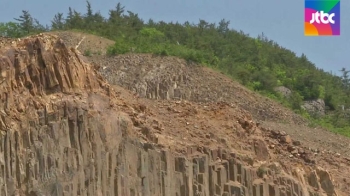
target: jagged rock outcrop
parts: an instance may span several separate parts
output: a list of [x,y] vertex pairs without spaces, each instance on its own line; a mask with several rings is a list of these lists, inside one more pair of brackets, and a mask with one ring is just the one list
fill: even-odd
[[304,102],[302,106],[305,110],[314,115],[324,116],[325,114],[326,108],[325,103],[323,99],[316,99],[318,100],[304,101]]
[[[1,76],[0,93],[0,195],[107,195],[133,196],[174,195],[179,196],[200,195],[204,196],[229,195],[265,196],[269,195],[284,196],[295,195],[300,196],[323,195],[336,195],[332,178],[329,173],[318,167],[312,174],[296,167],[290,172],[277,163],[268,163],[272,156],[264,139],[254,139],[252,152],[256,155],[248,159],[243,155],[219,147],[185,146],[186,150],[181,153],[166,146],[167,142],[161,141],[162,138],[154,135],[145,116],[145,107],[139,107],[141,115],[133,107],[117,97],[118,95],[91,67],[76,50],[67,48],[58,37],[50,35],[38,35],[15,41],[11,44],[0,48],[0,70]],[[250,119],[243,118],[235,123],[242,132],[237,131],[243,138],[262,132],[280,140],[282,148],[276,144],[275,148],[282,151],[286,143],[293,145],[292,139],[279,139],[287,135],[268,130],[262,130]],[[161,127],[159,122],[154,129],[161,132],[168,127]],[[208,135],[206,140],[217,143],[214,136]],[[139,133],[147,135],[148,141],[138,137]],[[172,107],[167,107],[174,113],[182,113]],[[180,144],[181,140],[175,140],[173,147]],[[256,167],[255,157],[261,164]],[[199,113],[195,110],[188,110],[187,115],[191,112]],[[219,108],[214,115],[219,115]]]

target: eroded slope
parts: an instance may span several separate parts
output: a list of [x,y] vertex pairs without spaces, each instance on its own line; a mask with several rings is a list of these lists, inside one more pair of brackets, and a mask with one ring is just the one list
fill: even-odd
[[1,118],[0,153],[0,195],[195,195],[251,195],[255,196],[268,195],[348,195],[348,164],[343,156],[324,153],[317,155],[306,147],[304,143],[291,137],[282,130],[273,130],[256,123],[250,114],[236,103],[214,102],[201,103],[170,100],[154,100],[139,98],[119,86],[114,86],[114,91],[82,56],[76,50],[67,48],[58,37],[48,34],[10,41],[0,48],[1,97],[0,114]]
[[[308,147],[321,151],[327,151],[335,154],[339,153],[350,158],[350,152],[349,139],[320,128],[309,128],[305,120],[284,107],[249,90],[221,74],[206,68],[192,64],[188,64],[183,60],[177,58],[169,57],[164,58],[148,55],[129,54],[115,57],[96,56],[86,57],[96,66],[109,82],[113,84],[121,85],[125,88],[137,92],[141,97],[166,98],[178,100],[180,98],[198,102],[208,102],[225,101],[247,110],[257,119],[262,120],[261,123],[268,127],[285,131],[297,139],[304,142]],[[106,46],[112,45],[112,41],[96,36],[72,32],[61,32],[62,38],[67,45],[75,47],[81,43],[78,49],[85,50],[89,48],[93,49],[100,44]]]
[[247,89],[224,75],[204,67],[189,63],[183,60],[173,57],[162,57],[145,54],[128,54],[114,57],[98,56],[88,58],[92,63],[97,66],[104,77],[112,84],[120,85],[136,93],[140,96],[157,100],[163,99],[170,100],[187,100],[199,103],[206,103],[222,101],[233,105],[239,108],[249,111],[256,120],[260,120],[266,127],[273,127],[277,129],[283,130],[290,134],[295,138],[307,144],[311,148],[319,149],[321,151],[331,151],[335,154],[340,153],[350,157],[350,146],[348,145],[349,139],[344,137],[319,128],[311,128],[307,126],[306,120],[279,104],[273,101]]
[[290,121],[297,124],[303,124],[305,120],[270,100],[248,90],[242,86],[221,74],[193,63],[188,63],[184,60],[173,57],[159,57],[146,54],[129,54],[125,55],[119,55],[115,57],[108,57],[102,56],[90,58],[91,62],[99,66],[102,74],[111,84],[116,84],[121,85],[137,93],[142,97],[156,99],[184,99],[196,102],[212,102],[223,101],[237,105],[251,112],[253,115],[261,120],[279,120]]
[[67,45],[75,48],[81,52],[83,54],[87,53],[88,54],[93,56],[98,55],[105,55],[107,47],[113,45],[114,41],[108,39],[93,35],[85,33],[80,32],[62,31],[57,31],[53,32],[49,32],[52,34],[59,36]]

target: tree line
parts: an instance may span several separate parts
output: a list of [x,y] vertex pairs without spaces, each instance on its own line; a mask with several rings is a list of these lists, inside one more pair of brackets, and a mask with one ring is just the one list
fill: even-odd
[[[201,19],[196,24],[188,22],[181,24],[177,22],[169,22],[149,20],[145,21],[132,11],[126,11],[124,6],[119,3],[109,11],[107,18],[103,16],[98,12],[94,12],[89,1],[86,2],[86,13],[80,13],[70,7],[68,9],[68,14],[58,13],[52,19],[51,26],[43,26],[38,20],[33,18],[28,11],[23,10],[22,15],[10,22],[0,24],[0,35],[11,37],[21,37],[42,32],[64,30],[77,30],[105,37],[116,41],[115,45],[108,48],[108,55],[114,55],[132,52],[176,56],[211,67],[224,73],[251,89],[279,101],[297,112],[327,127],[350,135],[349,120],[347,110],[343,110],[340,106],[350,107],[350,84],[349,71],[344,68],[340,71],[341,77],[318,68],[303,54],[299,57],[292,51],[267,38],[262,32],[256,39],[241,31],[229,28],[230,21],[223,19],[217,23],[210,23]],[[325,117],[310,116],[301,107],[304,100],[324,99],[328,113]],[[273,89],[278,86],[284,86],[292,90],[292,95],[286,99]]]

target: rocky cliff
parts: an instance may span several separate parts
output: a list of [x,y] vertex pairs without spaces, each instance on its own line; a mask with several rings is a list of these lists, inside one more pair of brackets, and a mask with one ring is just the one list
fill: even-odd
[[0,51],[0,117],[0,195],[78,195],[163,196],[200,196],[230,195],[263,196],[285,196],[342,195],[347,186],[343,179],[333,178],[330,173],[317,162],[319,159],[332,158],[342,163],[338,168],[345,172],[348,167],[344,159],[325,154],[318,157],[299,142],[293,140],[286,133],[259,126],[246,111],[225,103],[196,104],[183,101],[152,101],[134,97],[128,92],[118,87],[111,88],[104,80],[76,50],[68,47],[56,36],[45,34],[25,38],[21,40],[1,40]]

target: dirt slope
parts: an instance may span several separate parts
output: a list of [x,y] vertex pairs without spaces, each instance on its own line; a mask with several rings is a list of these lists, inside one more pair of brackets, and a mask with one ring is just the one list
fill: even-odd
[[98,56],[89,58],[90,62],[100,67],[100,71],[110,83],[121,85],[132,91],[136,92],[142,97],[157,99],[184,99],[196,102],[212,102],[223,101],[238,105],[243,108],[249,110],[253,115],[261,120],[265,120],[286,121],[298,124],[304,124],[305,120],[278,104],[247,89],[238,83],[233,81],[224,75],[207,68],[194,64],[190,64],[183,60],[173,57],[160,57],[144,54],[128,54],[115,57]]
[[91,55],[95,56],[98,55],[102,55],[106,54],[106,48],[109,46],[114,44],[114,41],[109,40],[98,36],[93,35],[80,32],[72,32],[60,31],[56,31],[54,32],[50,32],[50,34],[53,34],[58,36],[62,39],[63,39],[66,44],[77,49],[83,54],[87,51],[90,51]]
[[[340,149],[339,145],[349,144],[349,139],[316,129],[313,130],[303,126],[304,120],[283,107],[248,90],[220,74],[173,57],[160,58],[149,55],[124,55],[113,58],[101,57],[91,57],[91,61],[100,67],[102,75],[115,86],[113,91],[77,51],[68,49],[53,36],[39,36],[13,43],[12,46],[0,47],[0,67],[3,81],[1,99],[4,112],[0,112],[4,132],[0,135],[5,147],[0,149],[1,155],[1,166],[7,165],[1,173],[3,179],[8,179],[0,189],[10,195],[20,191],[37,196],[44,188],[52,185],[54,189],[73,195],[103,195],[115,193],[122,195],[192,195],[196,192],[201,195],[237,194],[237,190],[243,191],[247,195],[295,195],[349,195],[349,159],[344,155],[348,152],[347,148]],[[62,39],[75,40],[75,34],[66,33]],[[19,57],[13,55],[21,49]],[[138,96],[125,89],[136,91]],[[168,156],[158,155],[160,151]],[[320,145],[327,150],[319,150]],[[163,181],[170,181],[167,186]],[[37,55],[32,49],[39,51]]]
[[176,100],[183,99],[199,103],[218,102],[222,101],[248,111],[252,114],[255,119],[268,127],[272,127],[279,130],[283,130],[290,134],[295,138],[302,141],[311,148],[331,151],[334,153],[340,153],[350,157],[350,153],[349,139],[319,128],[314,129],[307,126],[306,120],[279,104],[267,98],[261,96],[247,89],[241,85],[222,74],[201,66],[190,64],[183,60],[173,57],[159,57],[145,54],[128,54],[114,57],[99,56],[91,57],[88,59],[98,67],[103,76],[112,84],[120,85],[127,89],[139,94],[139,96],[155,99],[171,99]]

